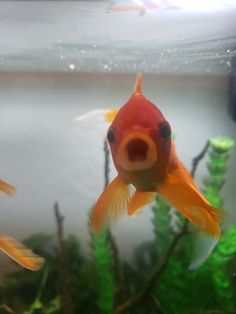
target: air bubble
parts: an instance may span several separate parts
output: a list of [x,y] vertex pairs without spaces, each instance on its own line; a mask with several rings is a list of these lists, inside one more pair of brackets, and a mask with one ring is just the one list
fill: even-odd
[[69,66],[69,67],[71,70],[75,70],[75,65],[71,63]]

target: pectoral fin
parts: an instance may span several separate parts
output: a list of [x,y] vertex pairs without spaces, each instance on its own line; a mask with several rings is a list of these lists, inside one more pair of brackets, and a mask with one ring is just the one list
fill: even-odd
[[24,267],[33,271],[37,271],[38,270],[42,267],[44,263],[44,259],[40,257],[27,248],[21,243],[14,239],[10,237],[4,236],[0,236],[0,249],[19,264]]
[[131,216],[136,215],[139,211],[140,209],[146,205],[147,205],[152,202],[157,193],[155,192],[143,192],[136,190],[132,197],[131,198],[128,205],[128,215]]
[[205,198],[200,192],[189,174],[181,163],[178,168],[174,170],[167,174],[164,180],[158,187],[157,192],[168,202],[174,207],[181,212],[184,216],[201,229],[207,234],[212,236],[219,237],[220,235],[220,223],[223,217],[223,211],[212,206],[209,203]]
[[0,180],[0,191],[1,191],[10,196],[12,196],[15,192],[15,188],[11,185],[4,181]]
[[126,184],[117,176],[105,189],[100,196],[93,210],[91,217],[91,226],[93,230],[97,233],[101,232],[104,227],[110,223],[116,221],[122,214],[127,213],[128,207],[128,203],[131,197],[134,190],[133,186],[129,184]]

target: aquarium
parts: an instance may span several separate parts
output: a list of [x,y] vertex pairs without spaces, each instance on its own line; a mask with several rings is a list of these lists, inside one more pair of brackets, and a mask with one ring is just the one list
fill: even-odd
[[0,313],[34,314],[38,313],[145,314],[163,313],[172,314],[236,313],[236,149],[236,0],[202,1],[165,0],[109,1],[0,1],[0,198],[1,226],[0,247]]

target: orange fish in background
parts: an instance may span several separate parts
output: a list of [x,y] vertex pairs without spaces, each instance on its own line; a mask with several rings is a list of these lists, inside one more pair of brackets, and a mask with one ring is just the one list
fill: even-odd
[[167,9],[172,7],[173,6],[169,1],[159,0],[160,1],[154,0],[156,1],[150,0],[147,0],[143,1],[132,1],[126,2],[128,1],[121,2],[119,1],[115,2],[108,6],[107,11],[107,13],[114,12],[124,12],[137,11],[139,14],[139,16],[144,16],[147,10]]
[[212,207],[198,189],[189,173],[176,155],[174,144],[171,138],[171,128],[168,122],[164,117],[160,110],[143,95],[141,89],[142,76],[138,73],[134,92],[129,100],[118,112],[112,111],[108,119],[114,119],[107,133],[107,139],[109,143],[114,164],[118,172],[117,176],[103,191],[96,204],[91,217],[91,223],[92,227],[98,234],[105,226],[114,221],[123,214],[128,213],[129,216],[135,215],[142,207],[152,202],[155,196],[159,195],[175,208],[189,220],[203,230],[206,234],[216,237],[220,237],[220,222],[223,216],[222,210]]
[[[16,262],[25,268],[35,271],[39,270],[43,265],[44,263],[44,259],[40,257],[24,246],[23,244],[12,238],[4,235],[0,235],[0,249]],[[10,196],[14,194],[15,192],[15,188],[6,182],[0,180],[0,191],[1,191]]]

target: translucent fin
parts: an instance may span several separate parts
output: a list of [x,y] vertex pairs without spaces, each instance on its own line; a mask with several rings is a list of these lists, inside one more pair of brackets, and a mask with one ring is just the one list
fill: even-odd
[[196,236],[195,247],[193,253],[192,260],[189,266],[189,270],[193,270],[192,271],[197,269],[208,259],[218,242],[218,239],[212,237],[208,237],[206,236],[201,232],[200,231],[197,237]]
[[134,191],[134,186],[125,184],[118,176],[108,185],[100,196],[96,204],[91,217],[91,225],[95,232],[99,233],[106,225],[117,220],[122,214],[127,213],[128,203]]
[[120,109],[110,109],[112,110],[107,110],[107,112],[106,112],[104,117],[105,119],[105,121],[110,122],[112,122],[115,118],[119,110]]
[[142,207],[152,202],[157,193],[155,192],[145,192],[137,191],[137,189],[131,198],[128,205],[128,215],[131,216],[136,215]]
[[27,248],[21,243],[14,239],[10,237],[4,236],[0,236],[0,249],[19,264],[25,268],[35,271],[39,270],[43,265],[44,263],[44,259],[40,257]]
[[5,193],[10,196],[12,196],[15,192],[15,187],[14,187],[6,182],[5,182],[1,180],[0,181],[0,191],[4,192]]
[[136,95],[137,96],[142,94],[142,74],[140,73],[138,73],[136,77],[136,80],[134,90],[134,95]]
[[167,174],[165,179],[158,187],[157,192],[164,198],[174,207],[181,212],[184,216],[201,229],[207,234],[212,236],[219,237],[220,235],[220,223],[224,216],[223,211],[212,206],[209,203],[200,192],[193,181],[190,175],[182,164],[180,163],[178,168],[174,170]]

